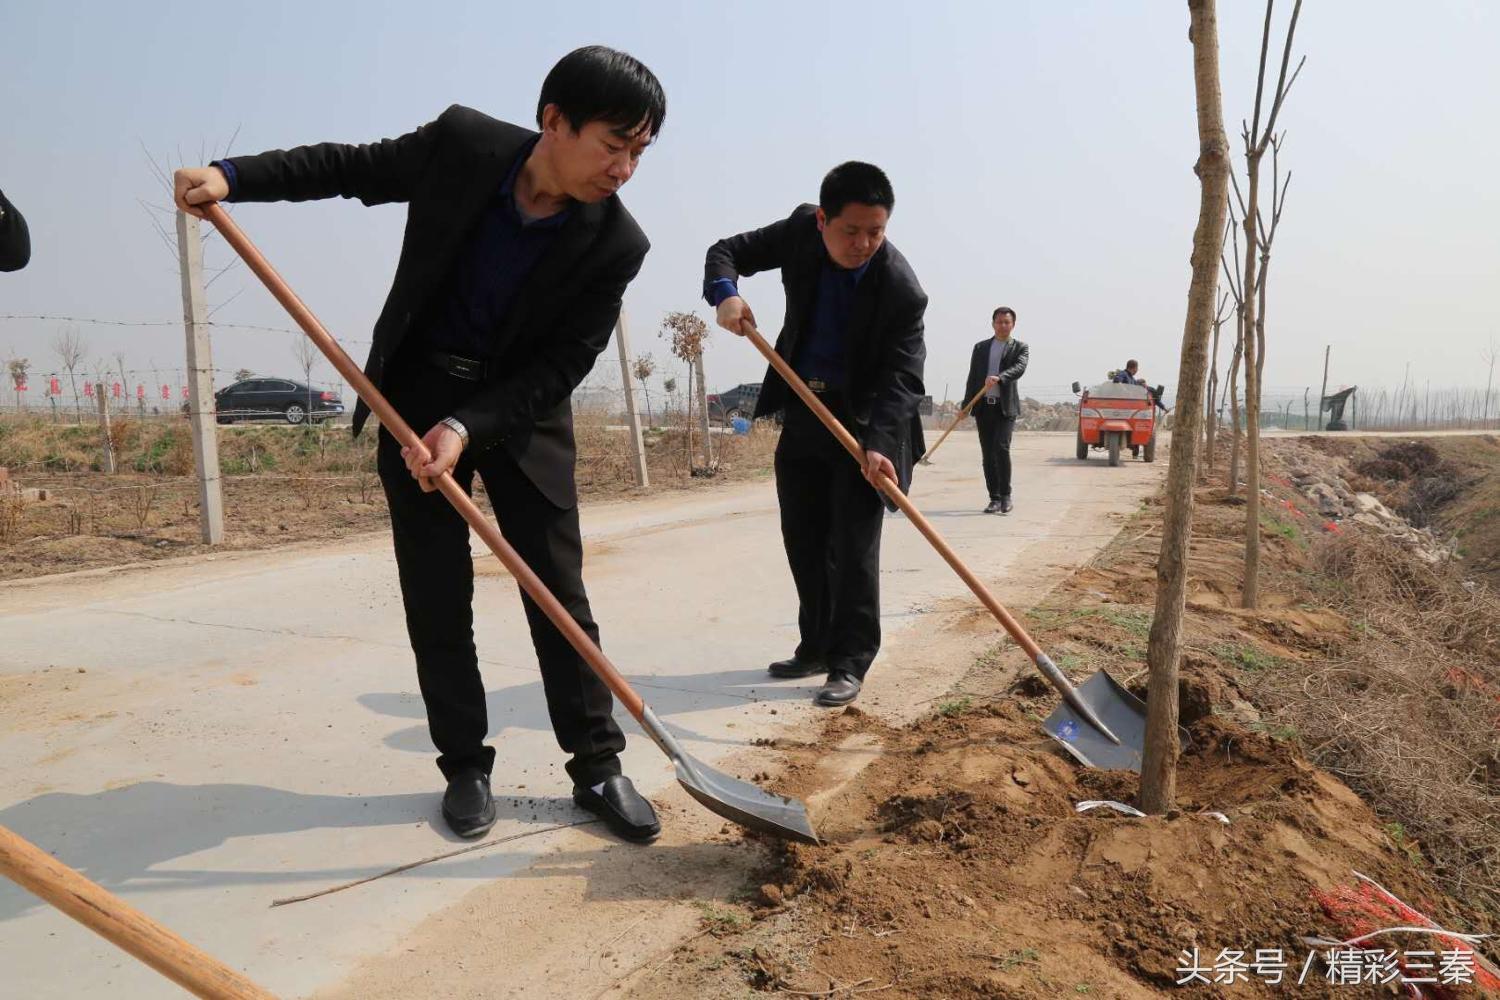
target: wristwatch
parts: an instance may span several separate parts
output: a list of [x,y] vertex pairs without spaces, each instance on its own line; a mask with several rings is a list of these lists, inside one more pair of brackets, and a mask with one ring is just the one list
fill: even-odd
[[456,433],[461,438],[462,447],[466,448],[469,442],[469,433],[467,429],[457,418],[451,416],[443,419],[440,423],[448,427]]

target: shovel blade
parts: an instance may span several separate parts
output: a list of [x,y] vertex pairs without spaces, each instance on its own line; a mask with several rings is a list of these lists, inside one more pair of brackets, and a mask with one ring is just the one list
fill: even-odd
[[1080,715],[1065,701],[1044,721],[1043,729],[1084,766],[1107,770],[1129,770],[1139,773],[1142,767],[1146,727],[1146,704],[1101,669],[1076,689],[1079,697],[1119,739],[1118,745],[1110,740]]
[[733,777],[704,764],[686,752],[650,707],[643,705],[638,720],[647,734],[673,763],[678,781],[691,796],[710,811],[743,827],[777,837],[815,845],[820,843],[803,804],[798,800],[768,792],[751,783]]
[[690,795],[709,810],[743,827],[780,838],[816,845],[820,842],[813,828],[805,806],[798,800],[768,792],[751,783],[738,779],[712,768],[684,754],[674,757],[678,781]]

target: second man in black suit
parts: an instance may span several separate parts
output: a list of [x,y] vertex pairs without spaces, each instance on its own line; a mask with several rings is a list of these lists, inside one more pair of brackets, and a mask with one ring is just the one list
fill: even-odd
[[704,292],[722,327],[739,335],[755,318],[738,289],[739,278],[779,268],[787,305],[776,349],[865,448],[867,462],[862,470],[774,370],[768,368],[754,416],[786,415],[774,462],[784,544],[799,600],[799,643],[792,658],[770,664],[775,677],[827,676],[814,701],[826,707],[853,702],[879,647],[879,551],[884,508],[873,483],[884,474],[905,487],[924,446],[918,408],[923,392],[925,294],[906,259],[884,236],[895,198],[887,175],[871,164],[848,161],[823,179],[818,206],[802,205],[783,221],[716,242],[707,252]]
[[1030,348],[1012,335],[1017,316],[1013,309],[1001,305],[992,314],[993,335],[974,346],[964,397],[971,400],[983,387],[985,395],[976,406],[975,417],[980,439],[984,475],[989,498],[985,513],[1007,514],[1013,509],[1012,490],[1011,440],[1020,410],[1020,397],[1017,384],[1027,368]]

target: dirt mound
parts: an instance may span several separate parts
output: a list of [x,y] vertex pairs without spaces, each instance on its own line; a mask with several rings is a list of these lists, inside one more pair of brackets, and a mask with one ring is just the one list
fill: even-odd
[[[1354,869],[1372,875],[1403,897],[1428,903],[1437,895],[1380,833],[1376,817],[1348,788],[1300,759],[1290,745],[1213,718],[1199,722],[1179,768],[1179,809],[1165,817],[1133,818],[1105,806],[1079,813],[1077,803],[1094,800],[1132,801],[1136,776],[1080,769],[1038,736],[1035,710],[1007,699],[893,731],[837,719],[818,747],[800,751],[786,791],[804,796],[817,792],[817,758],[838,752],[853,730],[879,733],[883,754],[816,813],[827,847],[773,844],[773,862],[760,878],[761,922],[714,970],[727,994],[735,978],[760,989],[808,994],[863,983],[897,997],[1031,997],[1085,994],[1143,997],[1176,990],[1185,951],[1196,947],[1209,965],[1221,949],[1281,949],[1290,957],[1309,953],[1300,936],[1332,931],[1316,894],[1352,883]],[[703,962],[655,984],[647,995],[705,995]],[[1318,990],[1266,989],[1263,994],[1324,995],[1329,984],[1314,975]],[[698,950],[701,959],[720,948],[712,941]]]
[[[1138,776],[1081,769],[1055,747],[1038,726],[1057,700],[1013,646],[994,650],[931,715],[905,729],[887,729],[854,710],[831,719],[815,745],[790,747],[780,790],[808,799],[826,846],[766,845],[771,858],[736,921],[721,921],[629,993],[645,997],[765,995],[987,998],[1208,995],[1213,985],[1178,986],[1195,953],[1210,978],[1222,953],[1276,950],[1287,962],[1284,982],[1252,973],[1235,984],[1236,996],[1389,996],[1376,987],[1336,985],[1306,936],[1337,940],[1361,933],[1378,910],[1465,931],[1493,929],[1477,892],[1453,898],[1455,842],[1439,825],[1478,844],[1473,828],[1429,808],[1419,831],[1399,821],[1417,814],[1382,763],[1329,752],[1348,740],[1338,709],[1378,701],[1344,690],[1322,716],[1284,712],[1303,680],[1342,678],[1387,626],[1360,612],[1356,592],[1377,586],[1433,608],[1421,632],[1476,659],[1496,616],[1451,615],[1433,600],[1450,569],[1431,567],[1378,542],[1330,550],[1346,538],[1327,525],[1274,458],[1268,463],[1260,608],[1239,608],[1245,507],[1217,485],[1198,490],[1180,687],[1181,717],[1192,737],[1178,768],[1177,809],[1163,817],[1129,817],[1105,805],[1078,812],[1091,799],[1135,805]],[[1148,511],[1127,525],[1113,545],[1026,616],[1029,630],[1076,682],[1100,667],[1143,695],[1160,521]],[[1314,755],[1347,776],[1367,766],[1363,789],[1395,815],[1379,815],[1344,782],[1309,760]],[[1374,904],[1356,872],[1375,879],[1415,910]],[[1448,948],[1453,943],[1419,935],[1396,943],[1381,937],[1369,947]],[[1491,682],[1472,660],[1454,690]],[[845,760],[874,748],[877,759],[851,778]]]

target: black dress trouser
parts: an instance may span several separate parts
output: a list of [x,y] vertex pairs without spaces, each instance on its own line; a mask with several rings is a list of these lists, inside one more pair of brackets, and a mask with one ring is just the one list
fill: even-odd
[[[406,620],[433,743],[440,753],[437,764],[447,778],[469,765],[490,773],[496,752],[484,743],[488,734],[486,697],[473,638],[473,568],[467,524],[440,492],[424,493],[401,459],[399,444],[381,428],[377,464],[389,508]],[[454,469],[454,478],[468,492],[476,471],[483,482],[503,536],[595,642],[599,640],[582,579],[582,546],[577,508],[560,509],[544,497],[503,447],[496,446],[476,456],[465,452]],[[539,664],[549,715],[558,743],[571,757],[565,768],[576,786],[591,786],[621,772],[618,755],[624,748],[624,735],[613,719],[611,693],[524,591],[521,596]],[[450,414],[479,386],[435,369],[404,365],[387,388],[390,401],[419,435]]]
[[1016,421],[1014,416],[1001,415],[1001,406],[981,400],[976,409],[976,420],[981,447],[984,476],[990,500],[994,502],[1011,495],[1012,487],[1011,441]]
[[[788,404],[774,462],[783,540],[799,601],[799,644],[794,654],[801,660],[825,660],[831,672],[841,671],[863,679],[879,648],[881,637],[879,615],[879,557],[884,508],[880,495],[864,478],[860,467],[806,406],[794,395]],[[853,425],[838,393],[824,393],[821,399],[847,428]]]

